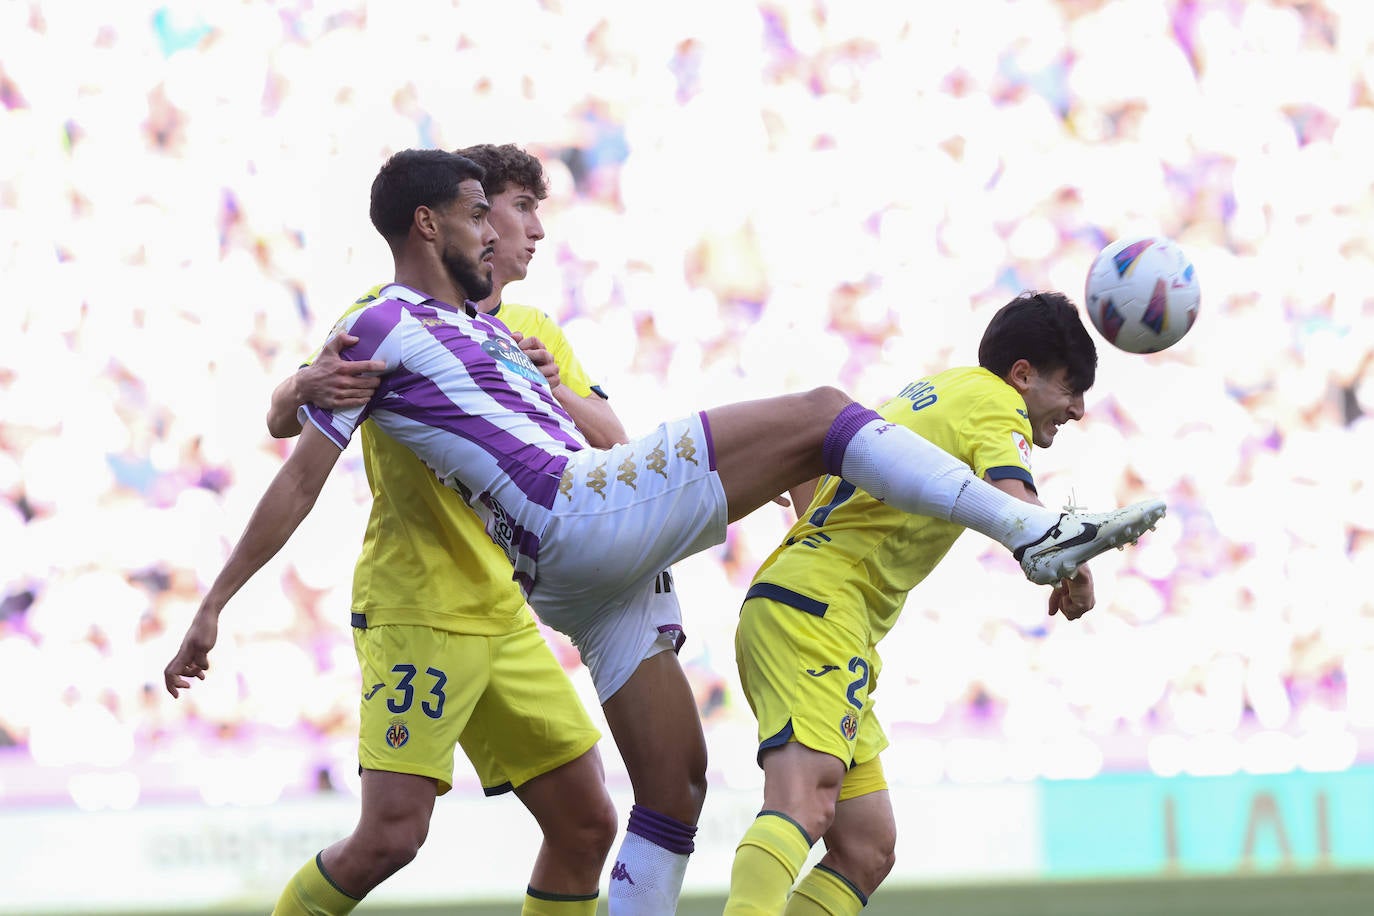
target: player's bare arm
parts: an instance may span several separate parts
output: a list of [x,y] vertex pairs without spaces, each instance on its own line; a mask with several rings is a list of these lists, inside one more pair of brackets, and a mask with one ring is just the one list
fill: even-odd
[[340,333],[329,340],[314,361],[283,381],[273,392],[267,420],[268,430],[274,438],[290,438],[301,433],[301,425],[297,416],[297,409],[308,402],[330,410],[348,409],[365,405],[379,384],[379,375],[385,368],[385,363],[375,360],[348,361],[340,358],[340,352],[358,341],[354,335]]
[[[815,478],[791,488],[788,494],[798,518],[805,512],[813,499],[821,478]],[[788,503],[786,498],[780,496],[774,501],[780,505],[786,506]]]
[[203,679],[209,667],[208,655],[216,641],[219,614],[230,599],[267,562],[279,551],[310,511],[341,452],[335,444],[313,426],[307,426],[292,452],[259,501],[241,537],[200,605],[176,654],[164,670],[165,687],[173,697],[190,685],[189,678]]
[[[1052,589],[1048,604],[1048,614],[1062,613],[1067,620],[1075,620],[1087,613],[1096,605],[1091,572],[1084,564],[1072,578],[1063,580]],[[992,485],[1015,497],[1037,505],[1043,505],[1034,492],[1022,480],[1009,479],[989,480]]]
[[606,400],[594,392],[584,397],[577,394],[564,384],[553,392],[562,407],[566,410],[593,448],[604,449],[630,440],[620,420]]
[[595,392],[583,397],[562,383],[557,364],[553,356],[536,337],[527,337],[514,331],[513,336],[527,356],[543,374],[560,405],[571,417],[592,448],[606,448],[629,441],[623,425],[607,401]]

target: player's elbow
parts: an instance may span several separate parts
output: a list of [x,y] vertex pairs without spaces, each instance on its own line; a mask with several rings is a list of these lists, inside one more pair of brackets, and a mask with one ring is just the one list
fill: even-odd
[[292,438],[300,434],[302,425],[293,417],[284,417],[275,413],[269,412],[266,419],[266,423],[269,433],[273,438],[282,439]]

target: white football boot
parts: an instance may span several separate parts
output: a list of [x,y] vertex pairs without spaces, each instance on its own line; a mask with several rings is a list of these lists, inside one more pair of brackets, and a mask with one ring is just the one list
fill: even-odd
[[1072,510],[1061,514],[1058,522],[1037,539],[1016,549],[1013,553],[1029,580],[1038,584],[1051,585],[1074,576],[1082,565],[1106,550],[1132,544],[1143,534],[1153,528],[1166,512],[1165,502],[1155,498],[1112,511],[1097,513],[1082,513]]

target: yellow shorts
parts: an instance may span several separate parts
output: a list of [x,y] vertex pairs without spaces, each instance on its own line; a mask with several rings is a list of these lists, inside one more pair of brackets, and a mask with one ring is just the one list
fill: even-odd
[[355,649],[363,676],[358,757],[362,768],[435,778],[441,795],[451,789],[455,746],[462,745],[488,795],[507,791],[581,756],[595,745],[600,735],[536,625],[527,614],[525,624],[513,633],[496,636],[458,634],[422,626],[390,625],[354,629]]
[[863,763],[857,763],[847,771],[838,798],[839,802],[888,789],[880,757],[876,757]]
[[[874,712],[872,698],[881,664],[875,648],[864,639],[822,618],[769,598],[754,597],[744,602],[736,635],[736,658],[743,691],[758,721],[759,753],[794,740],[807,747],[839,758],[852,770],[875,759],[889,742]],[[869,788],[840,797],[851,797],[877,790]],[[885,787],[879,766],[877,788]]]

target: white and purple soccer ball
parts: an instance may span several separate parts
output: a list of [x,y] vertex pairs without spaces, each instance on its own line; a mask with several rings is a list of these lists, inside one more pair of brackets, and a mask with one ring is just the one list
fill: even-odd
[[1121,350],[1133,353],[1155,353],[1176,344],[1195,324],[1200,302],[1200,288],[1196,272],[1189,258],[1174,241],[1160,236],[1134,236],[1118,239],[1101,250],[1088,272],[1085,293],[1085,306],[1092,324],[1107,341]]

